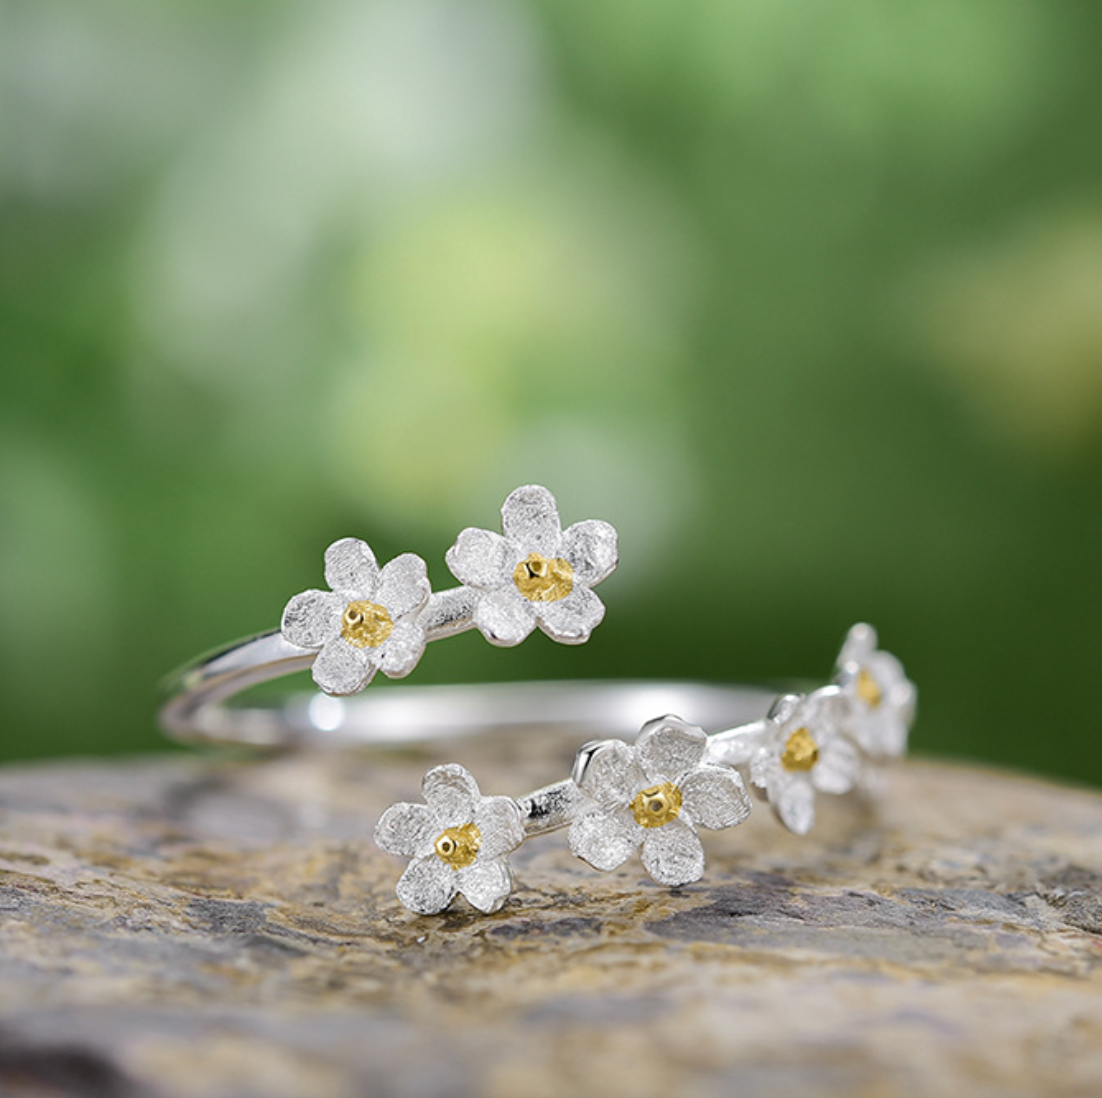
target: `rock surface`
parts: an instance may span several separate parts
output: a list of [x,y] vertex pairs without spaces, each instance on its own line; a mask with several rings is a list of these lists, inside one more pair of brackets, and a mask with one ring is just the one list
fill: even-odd
[[[604,875],[571,858],[561,835],[530,843],[513,858],[518,888],[502,912],[486,918],[462,904],[435,919],[408,915],[392,895],[402,864],[377,852],[369,836],[380,811],[396,798],[416,800],[421,774],[444,756],[405,752],[370,757],[184,758],[13,767],[0,771],[0,1094],[260,1098],[414,1098],[711,1095],[1093,1096],[1102,1093],[1102,796],[978,769],[911,762],[889,773],[879,804],[833,799],[810,838],[788,836],[762,807],[738,830],[705,836],[709,867],[703,883],[672,892],[651,884],[636,861]],[[570,751],[491,751],[471,744],[450,754],[473,769],[487,793],[521,794],[567,771]]]

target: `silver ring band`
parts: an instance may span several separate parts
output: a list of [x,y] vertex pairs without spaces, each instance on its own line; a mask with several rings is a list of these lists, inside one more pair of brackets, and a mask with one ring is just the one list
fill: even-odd
[[189,744],[232,744],[268,748],[337,748],[445,740],[483,733],[554,728],[591,738],[628,735],[652,717],[670,712],[692,713],[702,727],[715,731],[758,719],[766,713],[776,694],[764,689],[681,682],[592,681],[408,686],[350,698],[316,693],[294,695],[271,705],[239,707],[224,704],[242,691],[309,667],[316,654],[287,643],[277,631],[235,643],[179,669],[168,681],[168,696],[160,712],[160,725],[171,738]]

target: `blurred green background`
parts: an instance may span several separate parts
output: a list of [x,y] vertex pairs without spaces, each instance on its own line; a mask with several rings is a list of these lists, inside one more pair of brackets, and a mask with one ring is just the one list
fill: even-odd
[[4,0],[0,23],[0,759],[158,749],[156,680],[204,648],[274,625],[288,596],[321,583],[323,548],[340,535],[365,536],[382,560],[409,549],[427,558],[435,587],[451,584],[442,556],[463,525],[495,527],[501,500],[518,483],[543,482],[557,494],[564,521],[603,516],[621,530],[621,570],[600,589],[610,614],[587,647],[560,648],[538,634],[517,650],[495,651],[475,633],[428,650],[416,682],[623,675],[763,681],[827,674],[848,625],[870,619],[921,687],[917,748],[1102,783],[1098,718],[1089,699],[1102,655],[1102,9],[1051,0],[233,0]]

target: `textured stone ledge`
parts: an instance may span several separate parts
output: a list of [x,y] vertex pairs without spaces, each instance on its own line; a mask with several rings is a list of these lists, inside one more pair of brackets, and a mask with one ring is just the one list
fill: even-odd
[[[601,875],[570,857],[560,836],[534,842],[514,859],[519,887],[501,914],[484,918],[463,907],[432,919],[410,916],[392,896],[401,864],[374,850],[370,827],[391,799],[415,799],[426,759],[407,754],[378,759],[277,758],[252,763],[182,758],[0,769],[0,1095],[351,1097],[594,1094],[638,1097],[682,1095],[1097,1095],[1102,1092],[1102,796],[976,769],[910,762],[889,774],[879,806],[834,800],[814,837],[790,837],[761,808],[738,830],[705,836],[709,863],[704,883],[670,893],[648,882],[637,862]],[[521,793],[566,771],[553,746],[504,759],[466,744],[452,755],[475,770],[486,793]]]

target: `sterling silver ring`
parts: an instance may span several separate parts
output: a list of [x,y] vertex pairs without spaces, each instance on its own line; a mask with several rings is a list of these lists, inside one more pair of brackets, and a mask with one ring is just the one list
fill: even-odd
[[[433,767],[422,781],[424,804],[400,802],[383,813],[374,835],[380,849],[410,861],[396,888],[404,907],[422,915],[441,913],[459,895],[485,914],[500,910],[513,887],[508,855],[527,839],[567,828],[572,852],[598,870],[615,870],[637,851],[654,881],[674,888],[702,878],[705,854],[697,830],[733,828],[751,814],[748,786],[791,832],[806,834],[814,825],[816,796],[871,787],[878,764],[903,755],[915,713],[916,691],[896,657],[878,647],[876,631],[862,623],[849,630],[830,683],[806,693],[775,696],[760,689],[674,683],[562,683],[408,688],[356,699],[376,674],[401,679],[412,671],[429,643],[476,627],[495,646],[518,645],[537,627],[559,643],[583,644],[604,617],[604,606],[592,589],[612,572],[618,561],[616,531],[603,520],[585,520],[562,529],[555,500],[545,488],[527,485],[511,493],[502,507],[502,534],[472,527],[461,532],[445,559],[461,586],[433,594],[422,558],[405,553],[380,568],[367,543],[348,537],[325,551],[326,590],[307,590],[287,602],[279,630],[240,641],[196,660],[171,676],[159,718],[166,733],[181,741],[287,748],[399,743],[507,729],[554,728],[593,738],[578,750],[570,777],[518,798],[483,795],[474,777],[457,763]],[[308,668],[321,692],[259,707],[226,704],[247,688]],[[615,737],[642,725],[633,743]],[[673,711],[693,713],[696,724],[672,715]]]

